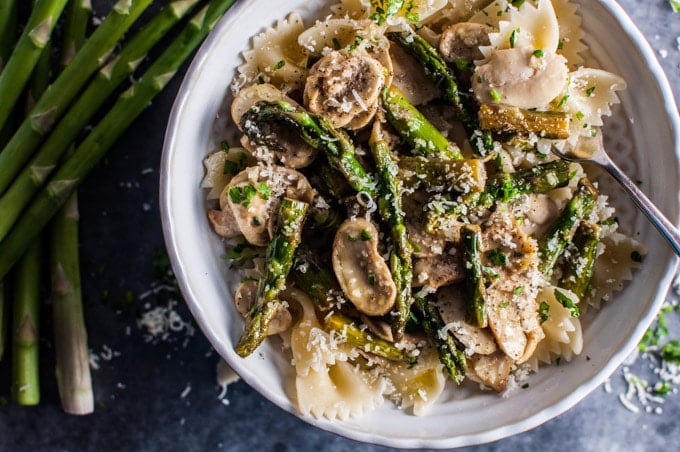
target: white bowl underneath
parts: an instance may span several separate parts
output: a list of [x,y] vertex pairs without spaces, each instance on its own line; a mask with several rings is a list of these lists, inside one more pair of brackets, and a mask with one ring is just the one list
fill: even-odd
[[[240,63],[240,52],[251,44],[248,37],[296,9],[306,20],[328,14],[321,6],[334,2],[319,0],[296,0],[288,1],[253,0],[237,3],[217,26],[198,53],[185,78],[172,112],[166,135],[161,172],[161,206],[165,239],[172,264],[187,304],[209,341],[246,382],[275,404],[292,413],[297,413],[285,389],[292,370],[275,345],[268,341],[252,356],[243,360],[232,351],[244,325],[233,306],[232,295],[236,278],[222,257],[223,247],[206,220],[204,194],[198,186],[203,176],[202,159],[224,136],[221,130],[227,118],[223,107],[236,66]],[[496,440],[534,427],[569,409],[605,380],[629,354],[655,316],[674,273],[676,261],[669,248],[617,190],[610,191],[627,230],[648,246],[648,257],[629,285],[604,307],[584,331],[584,352],[567,364],[544,368],[530,378],[530,388],[503,399],[493,394],[472,393],[465,397],[452,386],[426,417],[416,417],[385,404],[379,410],[359,419],[336,421],[303,417],[310,424],[357,440],[396,447],[457,447]],[[678,188],[680,145],[680,122],[671,90],[651,49],[624,11],[612,0],[578,0],[591,51],[604,67],[626,78],[629,88],[622,96],[623,109],[618,109],[613,146],[616,158],[667,215],[677,223],[679,212]]]

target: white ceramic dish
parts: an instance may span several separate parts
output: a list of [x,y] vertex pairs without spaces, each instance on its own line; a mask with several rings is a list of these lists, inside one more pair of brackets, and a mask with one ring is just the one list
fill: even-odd
[[[191,311],[211,343],[248,384],[277,405],[290,412],[297,413],[285,389],[292,369],[273,344],[266,343],[248,359],[241,359],[232,351],[244,324],[232,304],[234,278],[221,256],[223,247],[206,220],[204,194],[198,186],[203,176],[202,157],[216,146],[225,115],[219,116],[242,50],[248,48],[250,36],[296,9],[306,20],[327,13],[328,0],[294,0],[283,2],[251,0],[238,2],[221,21],[196,56],[177,97],[167,130],[161,173],[161,206],[165,238],[175,273]],[[452,387],[426,417],[415,417],[385,403],[380,410],[356,420],[332,421],[303,417],[310,424],[361,441],[399,447],[454,447],[488,442],[530,429],[564,412],[602,383],[634,348],[660,306],[675,270],[675,258],[668,247],[621,195],[613,194],[627,229],[648,246],[649,256],[633,280],[584,330],[584,352],[567,365],[544,368],[530,379],[530,390],[519,391],[506,400],[490,393],[464,396]],[[669,217],[677,221],[679,214],[678,190],[680,147],[680,122],[671,90],[651,49],[624,11],[612,0],[578,0],[591,51],[603,67],[624,77],[631,88],[622,94],[623,108],[611,121],[616,139],[608,146],[630,175],[643,181],[643,188]]]

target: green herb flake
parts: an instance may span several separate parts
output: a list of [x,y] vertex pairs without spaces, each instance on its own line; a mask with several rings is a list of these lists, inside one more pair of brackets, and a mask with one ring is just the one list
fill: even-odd
[[522,389],[526,389],[529,388],[530,384],[529,386],[529,383],[525,383],[521,386]]
[[490,261],[493,265],[500,266],[502,267],[507,266],[508,262],[507,254],[500,248],[496,248],[488,252],[488,257]]
[[280,60],[274,65],[273,70],[274,71],[276,71],[284,67],[285,65],[285,60]]
[[332,42],[334,50],[339,50],[341,49],[341,45],[339,40],[338,39],[334,37],[333,39],[332,37]]
[[544,57],[544,51],[541,49],[536,49],[532,54],[533,56],[537,58],[541,58]]
[[588,88],[587,87],[586,92],[587,96],[592,96],[596,89],[596,86],[592,86]]
[[237,204],[239,204],[246,199],[243,191],[243,188],[239,186],[235,186],[230,189],[228,193],[229,193],[229,197],[232,203]]
[[669,5],[670,5],[673,12],[676,13],[680,12],[680,0],[669,0]]
[[368,230],[364,229],[363,228],[361,232],[361,236],[360,236],[362,241],[367,241],[371,240],[372,236],[371,234]]
[[672,340],[663,346],[660,353],[663,360],[669,363],[677,365],[680,364],[680,341],[676,340]]
[[570,96],[569,94],[565,94],[559,101],[557,105],[557,108],[560,108],[564,106],[568,100]]
[[580,313],[580,309],[572,300],[572,299],[559,289],[555,289],[554,292],[555,297],[560,304],[570,311],[572,317],[579,317]]
[[230,160],[226,160],[224,164],[223,173],[223,174],[228,175],[234,176],[240,172],[240,169],[239,164]]
[[257,191],[259,195],[262,199],[267,200],[271,197],[271,192],[269,186],[264,182],[260,182],[257,187]]
[[227,141],[226,140],[222,140],[220,143],[220,147],[223,152],[228,152],[229,148],[229,145]]
[[470,69],[471,65],[471,61],[463,58],[459,58],[454,60],[454,64],[456,68],[460,71],[466,71]]
[[513,290],[513,295],[516,296],[520,296],[524,291],[524,286],[519,286]]
[[363,38],[359,36],[356,36],[353,43],[349,46],[349,52],[351,52],[355,50],[360,45],[363,40]]
[[376,282],[376,278],[374,274],[369,274],[368,277],[368,281],[371,286],[375,286]]
[[499,304],[499,307],[505,309],[510,307],[510,302],[506,301]]
[[664,381],[662,382],[658,382],[653,388],[653,394],[659,396],[664,396],[668,394],[672,391],[673,387],[672,386],[669,382]]
[[513,6],[518,9],[525,3],[525,0],[512,0],[511,2],[512,6]]
[[541,324],[545,322],[550,319],[550,317],[549,313],[550,307],[548,303],[542,300],[539,306],[538,313],[540,321]]
[[514,48],[517,40],[517,35],[519,34],[520,30],[520,28],[515,28],[517,29],[512,30],[511,34],[509,38],[509,43],[511,48]]
[[255,226],[260,226],[261,224],[260,219],[257,217],[253,217],[252,220],[252,224]]
[[584,114],[580,111],[578,111],[575,115],[575,116],[579,121],[583,119],[584,118]]
[[493,101],[497,103],[501,101],[502,99],[501,95],[500,94],[497,90],[493,89],[491,89],[489,93]]
[[255,187],[250,184],[243,186],[243,196],[244,194],[243,206],[247,208],[250,204],[251,201],[257,193],[257,191]]
[[565,40],[561,39],[558,41],[557,50],[562,50],[564,46],[564,41]]

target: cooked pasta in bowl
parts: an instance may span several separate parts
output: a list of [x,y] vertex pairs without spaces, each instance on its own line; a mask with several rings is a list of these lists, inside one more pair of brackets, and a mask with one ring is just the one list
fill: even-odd
[[678,196],[662,190],[664,180],[678,180],[677,115],[670,91],[647,45],[615,3],[562,0],[519,1],[387,0],[294,1],[273,5],[257,0],[239,5],[218,26],[189,71],[171,118],[163,160],[162,201],[166,239],[178,280],[195,317],[216,349],[249,384],[275,403],[315,425],[360,440],[402,447],[450,447],[490,441],[533,427],[571,407],[610,374],[636,344],[658,308],[673,271],[674,258],[608,178],[590,168],[558,159],[550,150],[591,149],[604,145],[629,174],[648,183],[649,194],[670,214],[677,216]]

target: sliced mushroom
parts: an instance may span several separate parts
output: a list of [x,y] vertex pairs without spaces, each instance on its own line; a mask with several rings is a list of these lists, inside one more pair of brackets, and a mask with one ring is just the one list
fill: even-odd
[[439,49],[442,55],[447,62],[454,62],[461,59],[466,60],[482,60],[484,56],[479,49],[479,46],[486,46],[490,44],[489,33],[493,31],[492,27],[484,24],[468,22],[459,22],[450,26],[443,31],[439,43]]
[[467,376],[474,380],[491,388],[496,392],[500,392],[506,389],[512,364],[512,360],[500,352],[489,355],[475,355],[469,361]]
[[[239,313],[245,318],[256,300],[258,286],[258,282],[254,280],[248,280],[241,283],[237,289],[234,300],[235,305]],[[293,316],[288,308],[286,304],[281,304],[274,315],[269,326],[267,333],[269,335],[278,334],[287,330],[293,325]],[[282,299],[285,296],[282,291],[280,295]]]
[[466,355],[471,356],[475,354],[487,355],[493,353],[498,349],[493,335],[488,329],[476,327],[467,323],[466,318],[465,299],[461,287],[452,285],[437,290],[436,301],[436,305],[445,324],[452,326],[447,330],[454,335],[465,347],[465,351]]
[[362,321],[366,324],[369,330],[379,338],[389,342],[394,342],[394,338],[390,324],[380,318],[361,315],[360,317]]
[[553,220],[557,217],[558,211],[557,207],[554,201],[546,194],[530,194],[522,198],[520,207],[522,211],[524,218],[521,225],[521,229],[525,234],[536,237],[541,237],[547,230],[550,226]]
[[418,106],[426,103],[438,97],[439,91],[432,81],[426,76],[424,71],[421,66],[414,57],[409,54],[399,45],[394,44],[390,45],[389,52],[394,70],[394,75],[392,81],[392,85],[396,86],[411,104]]
[[209,209],[207,213],[208,218],[215,232],[219,235],[226,238],[230,238],[238,236],[241,232],[230,208],[228,208],[223,210]]
[[284,196],[289,198],[301,200],[309,203],[313,200],[314,192],[306,178],[300,173],[294,170],[279,166],[257,166],[247,168],[235,176],[225,188],[220,197],[220,204],[224,206],[223,209],[230,208],[236,223],[239,229],[249,243],[258,246],[266,246],[273,235],[276,213],[281,200]]
[[[274,123],[265,125],[268,129],[266,134],[276,136],[278,148],[271,150],[279,163],[290,168],[303,168],[311,164],[317,154],[317,150],[302,140],[298,133],[290,128]],[[256,84],[241,89],[232,102],[231,111],[232,119],[241,131],[240,119],[245,112],[260,101],[267,101],[272,102],[282,100],[287,102],[296,107],[300,107],[298,103],[284,94],[275,86],[268,84]],[[260,160],[272,160],[264,158],[257,149],[257,145],[251,142],[244,136],[240,143]]]
[[568,69],[565,58],[552,52],[546,52],[540,57],[533,55],[533,50],[529,48],[512,48],[494,51],[485,63],[477,67],[473,76],[473,91],[479,103],[499,102],[521,108],[545,108],[554,99],[564,92],[568,79]]
[[485,308],[489,326],[494,335],[499,346],[507,356],[514,361],[518,361],[524,354],[527,343],[527,338],[521,323],[521,319],[517,310],[513,304],[510,296],[503,291],[493,290],[487,290],[485,301]]
[[378,252],[378,231],[372,223],[362,218],[357,218],[344,221],[335,235],[332,254],[332,261],[334,272],[345,295],[361,313],[371,316],[379,316],[388,313],[393,306],[396,298],[396,287],[387,265]]
[[450,284],[461,281],[465,278],[465,269],[462,257],[463,253],[450,254],[447,252],[425,258],[415,259],[413,273],[413,286],[426,286],[434,288],[438,288]]
[[413,248],[413,256],[417,258],[427,258],[436,256],[443,253],[446,245],[446,241],[439,237],[429,234],[425,232],[422,225],[416,219],[407,217],[405,220],[408,236]]
[[305,103],[312,112],[323,116],[328,119],[334,127],[344,127],[350,129],[358,129],[368,124],[377,110],[380,91],[385,82],[384,66],[373,57],[361,53],[349,54],[333,51],[312,66],[305,86],[304,95]]

